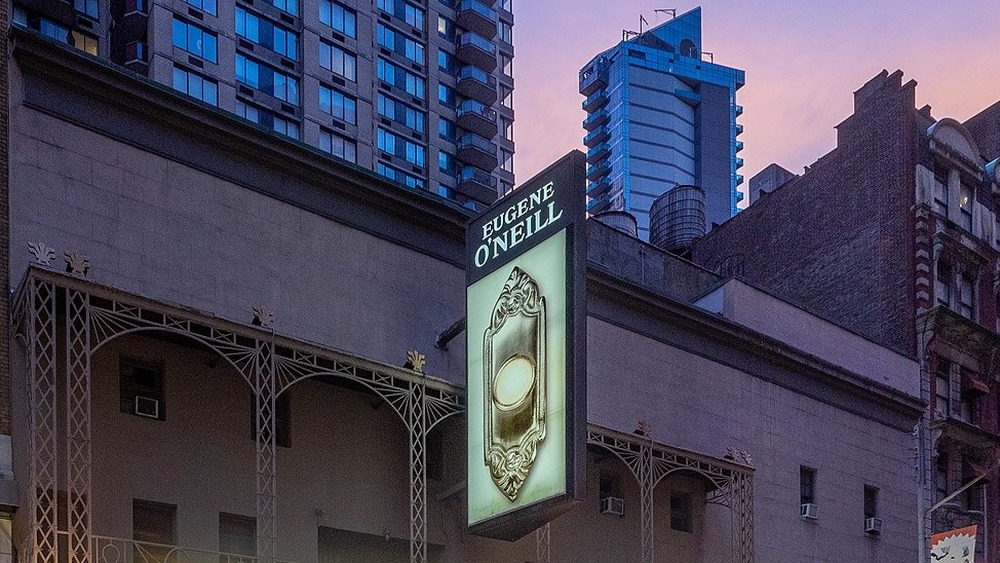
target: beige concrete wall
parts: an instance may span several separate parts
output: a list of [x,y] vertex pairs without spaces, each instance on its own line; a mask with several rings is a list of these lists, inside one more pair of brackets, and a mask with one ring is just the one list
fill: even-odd
[[407,349],[419,349],[427,355],[427,373],[459,381],[464,380],[464,348],[455,345],[448,353],[433,348],[434,338],[464,314],[464,272],[459,268],[243,188],[226,181],[15,104],[12,108],[11,141],[11,275],[17,284],[29,262],[27,243],[41,241],[57,250],[56,268],[62,266],[62,252],[75,248],[91,257],[91,279],[158,299],[208,311],[225,318],[249,323],[255,304],[274,310],[276,331],[401,366]]
[[[754,488],[758,561],[802,561],[911,560],[917,555],[913,440],[908,432],[899,431],[759,379],[727,366],[592,318],[588,321],[588,413],[589,421],[627,432],[634,430],[639,420],[649,420],[655,440],[671,445],[721,457],[731,445],[751,453],[755,465]],[[815,524],[800,519],[799,473],[800,465],[818,470],[817,492],[821,518]],[[863,531],[863,488],[866,484],[879,487],[883,532],[879,539],[867,538]],[[724,540],[720,530],[715,539]]]
[[738,280],[733,279],[698,301],[697,305],[836,365],[915,397],[920,397],[920,376],[918,362],[854,333],[850,332],[831,322],[803,310]]

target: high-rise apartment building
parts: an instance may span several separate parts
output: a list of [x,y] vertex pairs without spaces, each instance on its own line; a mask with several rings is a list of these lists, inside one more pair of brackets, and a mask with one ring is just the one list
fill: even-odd
[[702,51],[700,7],[694,9],[665,23],[631,37],[595,57],[580,72],[579,86],[588,116],[584,123],[588,165],[588,209],[592,214],[610,210],[625,210],[636,216],[640,236],[648,239],[651,205],[656,198],[680,185],[696,185],[705,191],[706,223],[721,223],[736,213],[736,206],[741,197],[737,189],[744,179],[737,172],[743,162],[737,155],[743,144],[736,140],[743,128],[735,122],[743,110],[736,102],[736,90],[744,84],[744,71],[712,63],[713,55]]
[[511,0],[443,0],[436,1],[374,0],[247,0],[77,0],[73,3],[38,0],[15,0],[13,21],[110,61],[283,135],[412,187],[435,192],[470,206],[490,202],[513,187],[512,26]]

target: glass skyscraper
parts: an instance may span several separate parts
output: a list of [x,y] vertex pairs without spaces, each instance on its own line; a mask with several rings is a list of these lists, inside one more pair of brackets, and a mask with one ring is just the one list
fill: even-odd
[[654,199],[680,185],[696,185],[704,190],[707,227],[725,221],[736,213],[743,177],[737,173],[743,162],[737,155],[743,144],[736,139],[743,129],[736,121],[743,109],[736,102],[736,92],[744,83],[744,71],[712,63],[712,56],[701,49],[701,8],[696,8],[661,25],[632,36],[592,59],[580,72],[579,86],[588,116],[585,121],[588,170],[588,211],[593,214],[613,210],[624,210],[636,216],[640,237],[649,239],[650,209]]

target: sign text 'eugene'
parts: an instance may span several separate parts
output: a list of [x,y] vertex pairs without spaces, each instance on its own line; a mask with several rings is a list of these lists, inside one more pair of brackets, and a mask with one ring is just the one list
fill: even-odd
[[540,232],[555,224],[563,215],[563,210],[556,207],[554,182],[549,182],[511,205],[482,225],[482,239],[474,255],[475,266],[480,269],[491,260],[496,259]]

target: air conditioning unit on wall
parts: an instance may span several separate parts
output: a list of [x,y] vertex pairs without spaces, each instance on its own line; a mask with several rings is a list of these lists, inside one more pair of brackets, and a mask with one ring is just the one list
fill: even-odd
[[800,509],[801,516],[805,519],[810,520],[814,520],[818,519],[818,505],[811,503],[802,503]]
[[140,416],[158,419],[159,417],[159,399],[136,395],[135,398],[134,414]]
[[624,514],[624,499],[617,497],[609,496],[601,499],[600,504],[600,512],[603,514],[611,514],[621,516]]
[[880,534],[882,526],[882,521],[877,518],[865,518],[865,533],[876,535]]

